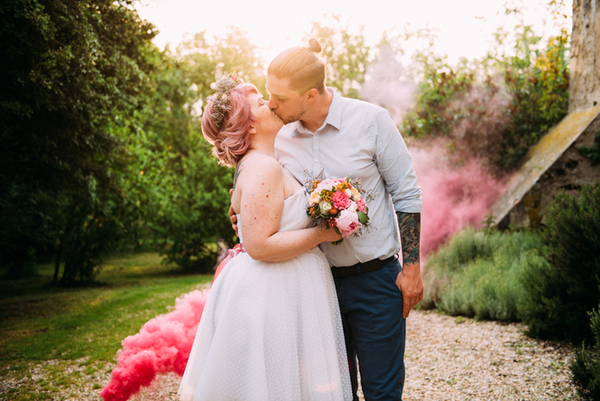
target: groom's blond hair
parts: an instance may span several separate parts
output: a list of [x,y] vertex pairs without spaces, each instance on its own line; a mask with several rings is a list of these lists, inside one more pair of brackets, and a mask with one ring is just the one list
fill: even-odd
[[309,47],[293,47],[282,52],[272,60],[268,68],[268,74],[276,77],[280,79],[290,79],[290,88],[302,94],[311,89],[316,88],[320,94],[325,93],[326,63],[324,59],[318,56],[322,49],[320,43],[314,38],[309,40]]

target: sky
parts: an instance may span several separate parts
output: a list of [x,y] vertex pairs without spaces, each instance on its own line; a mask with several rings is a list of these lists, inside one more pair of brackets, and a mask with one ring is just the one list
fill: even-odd
[[[504,15],[505,6],[522,8],[524,23],[534,25],[535,33],[544,34],[550,32],[555,24],[548,12],[546,5],[550,0],[332,0],[167,0],[143,0],[135,6],[141,17],[153,23],[160,32],[154,41],[161,49],[168,43],[173,50],[185,35],[206,30],[207,37],[223,36],[228,26],[236,26],[247,32],[249,40],[258,47],[266,64],[281,51],[291,46],[304,45],[302,39],[310,29],[312,21],[323,22],[327,15],[335,14],[341,17],[343,25],[357,34],[361,25],[368,45],[377,44],[384,31],[398,32],[408,24],[411,30],[426,28],[436,29],[439,40],[437,46],[438,54],[446,54],[452,63],[462,57],[471,59],[483,56],[492,44],[493,34],[499,26],[504,25],[509,29],[514,20]],[[564,0],[564,13],[568,16],[566,27],[570,30],[572,7],[572,0]]]

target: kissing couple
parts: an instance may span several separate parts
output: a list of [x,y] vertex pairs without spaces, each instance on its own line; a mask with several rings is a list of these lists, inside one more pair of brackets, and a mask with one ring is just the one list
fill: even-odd
[[[293,47],[279,54],[269,65],[266,86],[270,98],[265,101],[256,87],[233,76],[221,78],[202,116],[202,130],[220,164],[236,168],[229,215],[240,240],[239,252],[218,272],[208,297],[179,390],[180,400],[358,400],[358,370],[365,400],[402,400],[405,373],[404,356],[407,318],[412,308],[421,300],[423,292],[419,255],[421,193],[408,149],[389,113],[378,105],[343,97],[326,85],[326,62],[320,55],[322,46],[313,38],[306,47]],[[360,182],[362,188],[376,195],[368,204],[370,231],[342,239],[337,229],[318,227],[307,213],[309,195],[301,184],[308,173],[333,178],[349,177]]]

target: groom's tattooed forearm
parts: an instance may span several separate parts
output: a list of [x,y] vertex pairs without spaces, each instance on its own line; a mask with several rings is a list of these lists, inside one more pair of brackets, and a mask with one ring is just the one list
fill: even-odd
[[413,213],[397,212],[398,222],[400,230],[403,258],[403,264],[409,264],[420,263],[420,213]]
[[233,184],[233,189],[235,190],[237,182],[237,180],[243,168],[243,161],[241,161],[241,162],[237,164],[234,175]]

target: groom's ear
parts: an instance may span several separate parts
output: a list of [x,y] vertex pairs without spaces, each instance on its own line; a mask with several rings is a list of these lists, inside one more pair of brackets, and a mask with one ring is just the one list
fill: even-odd
[[315,88],[313,88],[309,90],[306,95],[307,95],[307,100],[315,100],[318,95],[318,90]]

